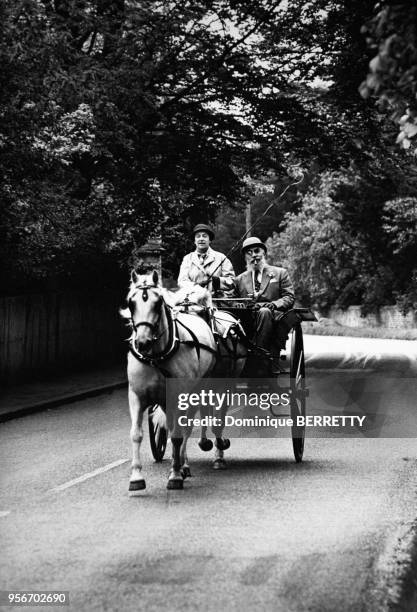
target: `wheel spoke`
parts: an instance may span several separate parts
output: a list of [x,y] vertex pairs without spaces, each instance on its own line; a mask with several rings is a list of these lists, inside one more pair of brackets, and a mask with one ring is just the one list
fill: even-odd
[[[304,416],[306,412],[306,400],[303,392],[305,388],[305,378],[304,351],[301,326],[294,327],[291,349],[290,376],[290,382],[292,394],[291,399],[291,413],[294,420],[299,416]],[[295,459],[298,462],[302,461],[304,445],[305,428],[294,423],[292,429],[292,440]]]
[[298,387],[300,382],[302,379],[302,374],[301,374],[303,358],[303,351],[301,351],[299,357],[298,363],[297,366],[297,370],[295,380],[296,387]]

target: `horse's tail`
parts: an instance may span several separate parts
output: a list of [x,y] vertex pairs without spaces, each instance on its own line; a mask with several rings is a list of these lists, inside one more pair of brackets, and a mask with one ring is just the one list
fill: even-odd
[[163,429],[167,429],[167,422],[166,415],[161,406],[157,405],[153,412],[152,417],[152,422],[155,428],[158,426]]

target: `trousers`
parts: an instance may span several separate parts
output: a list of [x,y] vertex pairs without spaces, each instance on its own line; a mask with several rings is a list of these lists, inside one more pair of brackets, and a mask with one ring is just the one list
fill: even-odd
[[280,349],[285,347],[288,331],[285,325],[280,325],[280,323],[283,313],[279,311],[272,311],[268,308],[262,307],[256,312],[255,321],[255,330],[253,340],[254,344],[266,350],[273,352],[274,348],[277,352]]

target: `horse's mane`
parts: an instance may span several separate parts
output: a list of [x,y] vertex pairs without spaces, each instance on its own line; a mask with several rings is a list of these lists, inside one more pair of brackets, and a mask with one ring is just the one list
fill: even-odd
[[122,318],[130,321],[131,317],[131,313],[128,307],[125,308],[119,308],[119,313]]

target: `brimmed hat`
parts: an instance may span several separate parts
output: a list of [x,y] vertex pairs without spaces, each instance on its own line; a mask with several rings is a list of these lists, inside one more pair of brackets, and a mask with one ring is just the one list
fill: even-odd
[[267,248],[266,246],[259,238],[255,237],[251,237],[246,239],[245,239],[242,245],[241,250],[242,254],[244,254],[247,249],[252,248],[256,246],[260,246],[265,252],[266,253],[267,252]]
[[201,223],[202,224],[197,224],[193,229],[193,235],[194,235],[198,232],[206,232],[209,236],[211,240],[213,240],[215,236],[213,229],[209,226]]

